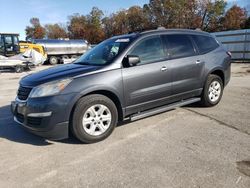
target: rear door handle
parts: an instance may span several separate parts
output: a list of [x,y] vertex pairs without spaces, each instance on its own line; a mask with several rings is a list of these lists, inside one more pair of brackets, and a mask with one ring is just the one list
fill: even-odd
[[167,71],[169,69],[165,66],[164,65],[161,69],[161,71]]

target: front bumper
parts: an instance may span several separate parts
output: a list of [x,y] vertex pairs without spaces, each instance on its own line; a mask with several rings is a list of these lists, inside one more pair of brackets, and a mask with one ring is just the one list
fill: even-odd
[[29,99],[25,101],[16,100],[11,103],[11,109],[14,116],[14,120],[21,125],[30,132],[36,135],[41,136],[48,139],[54,140],[58,140],[68,138],[69,130],[69,121],[71,109],[71,102],[74,96],[75,95],[69,94],[67,95],[62,95],[46,97],[39,98]]

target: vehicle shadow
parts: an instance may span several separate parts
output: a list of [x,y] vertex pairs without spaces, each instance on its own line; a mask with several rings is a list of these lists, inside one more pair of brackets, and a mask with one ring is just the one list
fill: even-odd
[[34,145],[39,146],[44,146],[52,144],[48,142],[44,139],[33,135],[26,131],[15,122],[14,122],[12,113],[11,113],[10,109],[10,105],[6,106],[4,106],[0,107],[0,138],[6,139],[15,142],[17,142],[21,143]]
[[[8,106],[4,106],[0,107],[0,138],[6,139],[11,141],[20,143],[33,145],[38,146],[45,146],[53,144],[53,142],[55,142],[67,144],[84,144],[78,140],[72,135],[70,134],[68,139],[67,139],[56,141],[51,142],[51,141],[38,136],[34,135],[23,128],[15,122],[14,122],[12,113],[11,112],[10,105],[6,105]],[[117,128],[130,124],[133,121],[127,120],[126,121],[118,123]],[[190,107],[194,108],[199,107],[199,104],[194,104],[188,105],[184,107],[190,108]]]
[[10,105],[6,105],[8,106],[4,106],[0,107],[0,138],[6,139],[11,141],[20,143],[33,145],[38,146],[45,146],[53,144],[53,142],[58,142],[68,144],[82,144],[81,142],[76,139],[71,135],[70,135],[68,139],[57,141],[50,142],[50,141],[38,136],[34,135],[23,128],[15,122],[14,122],[12,113],[11,112]]
[[199,102],[195,102],[197,103],[194,103],[183,106],[183,108],[208,108],[206,107],[200,104],[202,103]]

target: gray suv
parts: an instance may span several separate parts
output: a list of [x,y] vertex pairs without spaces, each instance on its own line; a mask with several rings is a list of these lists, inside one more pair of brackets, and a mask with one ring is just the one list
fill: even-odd
[[104,139],[110,135],[118,123],[126,119],[135,120],[149,116],[192,103],[199,102],[204,106],[210,107],[218,104],[223,94],[223,90],[230,78],[230,66],[231,54],[223,49],[221,45],[209,34],[204,32],[191,30],[174,30],[161,29],[112,37],[104,41],[72,63],[51,68],[25,77],[21,80],[16,100],[12,102],[12,111],[14,115],[14,120],[33,133],[51,139],[64,139],[68,137],[70,131],[81,141],[87,143],[93,143]]

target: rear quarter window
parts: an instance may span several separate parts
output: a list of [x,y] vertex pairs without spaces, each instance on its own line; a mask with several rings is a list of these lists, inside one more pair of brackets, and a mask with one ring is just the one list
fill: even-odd
[[202,54],[207,53],[217,48],[219,45],[216,40],[212,37],[199,35],[192,35],[192,37],[194,40],[198,48],[200,53]]

